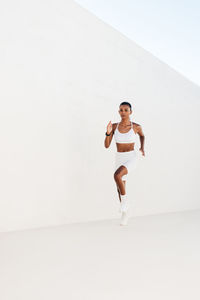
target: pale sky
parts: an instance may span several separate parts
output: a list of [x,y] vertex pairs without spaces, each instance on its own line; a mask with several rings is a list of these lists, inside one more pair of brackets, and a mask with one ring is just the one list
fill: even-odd
[[189,79],[200,86],[200,0],[137,0],[77,0],[75,1],[91,12],[99,18],[113,27],[135,42],[140,46],[154,55],[158,58]]

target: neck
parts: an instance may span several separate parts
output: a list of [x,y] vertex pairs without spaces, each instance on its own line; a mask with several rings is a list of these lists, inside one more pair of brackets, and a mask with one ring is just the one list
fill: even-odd
[[122,119],[121,122],[122,125],[130,125],[131,120],[129,119]]

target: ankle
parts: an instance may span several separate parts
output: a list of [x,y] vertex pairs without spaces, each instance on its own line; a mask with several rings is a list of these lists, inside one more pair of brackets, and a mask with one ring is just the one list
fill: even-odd
[[122,195],[121,193],[120,197],[121,195],[121,200],[123,200],[127,198],[126,196],[128,196],[126,194]]

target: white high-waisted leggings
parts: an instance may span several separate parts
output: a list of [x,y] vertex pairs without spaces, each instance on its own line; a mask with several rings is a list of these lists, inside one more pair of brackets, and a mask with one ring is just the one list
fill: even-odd
[[128,173],[122,176],[122,180],[127,180],[127,175],[136,168],[138,160],[138,154],[135,149],[130,151],[124,152],[116,152],[115,155],[115,171],[122,165],[126,167],[128,172]]

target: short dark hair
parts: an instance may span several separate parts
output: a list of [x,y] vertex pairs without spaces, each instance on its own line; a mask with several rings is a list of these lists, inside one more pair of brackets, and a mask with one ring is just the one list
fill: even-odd
[[128,102],[123,102],[119,105],[121,106],[122,105],[127,105],[131,108],[129,109],[132,110],[131,104]]

